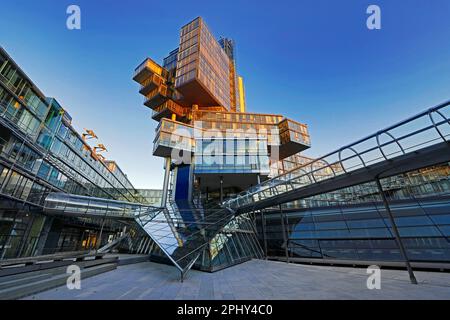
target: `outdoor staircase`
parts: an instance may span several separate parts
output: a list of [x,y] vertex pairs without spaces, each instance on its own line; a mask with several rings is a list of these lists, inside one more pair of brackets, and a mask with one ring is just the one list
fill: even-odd
[[[189,209],[189,215],[183,215],[183,211],[179,209],[175,200],[169,195],[168,205],[156,214],[142,215],[137,218],[137,222],[146,232],[158,246],[161,250],[178,269],[180,272],[182,282],[187,273],[195,263],[202,253],[203,249],[209,245],[209,240],[221,230],[235,215],[227,209],[219,209],[209,214],[194,208],[192,209],[198,212],[193,212]],[[190,221],[185,217],[190,217]]]
[[[59,193],[53,193],[48,195],[45,201],[44,210],[49,213],[79,215],[86,217],[91,215],[104,216],[113,219],[133,219],[161,250],[180,272],[181,282],[197,260],[205,247],[209,245],[209,240],[213,237],[228,223],[234,218],[234,213],[228,209],[222,208],[207,212],[196,208],[186,209],[179,209],[175,200],[170,196],[166,207],[154,207],[146,205],[105,199]],[[124,237],[125,241],[131,242],[129,237]],[[182,211],[189,210],[189,212]]]

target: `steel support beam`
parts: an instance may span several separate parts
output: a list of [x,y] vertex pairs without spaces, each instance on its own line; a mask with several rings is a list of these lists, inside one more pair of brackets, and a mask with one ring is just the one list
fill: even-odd
[[387,199],[382,188],[381,182],[378,177],[375,180],[377,185],[379,193],[383,201],[384,206],[387,213],[389,217],[394,235],[402,256],[405,262],[406,267],[409,274],[409,277],[412,284],[417,284],[417,282],[405,249],[398,230]]
[[223,178],[224,177],[220,176],[220,203],[223,203]]
[[266,219],[264,214],[264,210],[261,210],[260,212],[261,220],[261,224],[263,240],[264,250],[264,256],[267,261],[267,243],[266,226]]

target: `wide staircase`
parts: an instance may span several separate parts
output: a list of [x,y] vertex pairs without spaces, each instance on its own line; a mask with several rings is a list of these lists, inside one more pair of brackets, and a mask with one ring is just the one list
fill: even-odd
[[0,262],[0,300],[8,300],[17,299],[66,284],[71,273],[67,273],[68,267],[75,265],[79,267],[81,280],[83,279],[116,269],[119,262],[118,256],[109,256],[102,253],[89,252],[69,252],[23,258],[2,260]]

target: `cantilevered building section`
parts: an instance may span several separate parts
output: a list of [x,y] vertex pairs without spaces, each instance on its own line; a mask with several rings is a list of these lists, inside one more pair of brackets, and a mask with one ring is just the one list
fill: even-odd
[[[153,110],[152,118],[160,123],[156,131],[153,154],[160,157],[169,158],[174,154],[178,154],[189,160],[192,175],[190,189],[195,185],[201,192],[220,193],[219,199],[228,194],[242,190],[267,178],[272,170],[282,170],[282,160],[298,153],[310,147],[310,141],[306,125],[285,118],[281,115],[246,113],[246,105],[243,78],[237,75],[235,59],[235,44],[231,39],[222,37],[216,40],[201,17],[198,17],[181,28],[179,48],[171,51],[164,60],[163,67],[148,57],[135,71],[134,80],[141,84],[140,92],[144,97],[144,105]],[[219,157],[212,164],[209,157],[204,156],[217,143],[221,145],[216,153]],[[212,134],[215,138],[214,143],[205,136]],[[223,161],[217,161],[221,156]]]
[[175,87],[183,96],[182,101],[189,106],[194,103],[202,107],[221,106],[230,112],[231,108],[230,85],[229,77],[230,59],[209,30],[203,19],[199,17],[181,28],[180,40],[175,81]]

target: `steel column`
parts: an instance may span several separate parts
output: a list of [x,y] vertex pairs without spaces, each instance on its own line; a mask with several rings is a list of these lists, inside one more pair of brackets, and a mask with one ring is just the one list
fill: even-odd
[[163,185],[163,189],[161,205],[163,207],[165,207],[167,202],[168,190],[170,175],[171,158],[170,157],[166,157],[168,158],[165,158],[165,172]]
[[287,232],[284,219],[284,215],[281,204],[279,206],[281,222],[282,227],[283,239],[285,244],[285,248],[286,262],[289,263],[289,258],[288,245],[288,241]]
[[262,210],[261,213],[261,223],[263,236],[264,250],[265,259],[267,259],[267,243],[266,226],[266,219],[264,214],[264,210]]
[[409,274],[409,277],[412,284],[417,284],[417,282],[405,249],[398,230],[387,199],[382,188],[382,186],[378,177],[375,180],[375,181],[377,185],[379,193],[383,201],[384,206],[387,213],[389,217],[394,235],[403,258],[405,261],[406,267]]
[[222,204],[223,200],[223,178],[224,177],[220,176],[220,201]]

